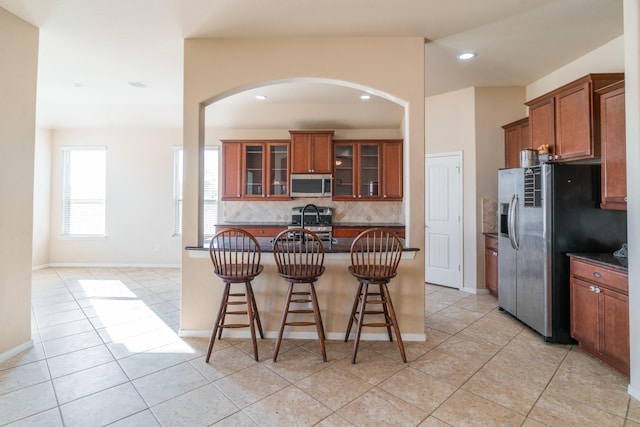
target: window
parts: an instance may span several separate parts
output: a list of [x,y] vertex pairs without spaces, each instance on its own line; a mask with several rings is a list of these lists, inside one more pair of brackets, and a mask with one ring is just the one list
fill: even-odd
[[105,236],[105,219],[106,169],[106,147],[64,147],[63,152],[63,193],[62,234],[68,236]]
[[[218,216],[218,147],[205,147],[204,164],[204,198],[203,202],[204,216],[204,236],[208,237],[213,235],[214,227],[217,222]],[[175,148],[174,154],[174,235],[178,236],[182,234],[183,178],[183,152],[182,148]]]

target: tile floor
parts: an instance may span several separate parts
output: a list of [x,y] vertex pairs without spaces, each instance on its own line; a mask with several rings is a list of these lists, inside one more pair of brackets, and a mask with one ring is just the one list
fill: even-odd
[[0,425],[39,426],[204,426],[209,425],[238,426],[270,425],[371,426],[640,426],[640,403],[628,397],[625,378],[571,346],[546,344],[530,330],[498,310],[495,297],[477,296],[427,284],[427,342],[406,342],[409,364],[401,363],[395,342],[363,342],[356,365],[350,364],[351,343],[328,341],[329,363],[322,363],[316,341],[285,340],[277,363],[271,363],[273,340],[260,341],[261,362],[254,362],[249,339],[224,339],[216,344],[210,365],[204,362],[207,339],[180,339],[176,334],[179,322],[179,269],[114,269],[50,268],[33,273],[33,327],[34,347],[0,364]]

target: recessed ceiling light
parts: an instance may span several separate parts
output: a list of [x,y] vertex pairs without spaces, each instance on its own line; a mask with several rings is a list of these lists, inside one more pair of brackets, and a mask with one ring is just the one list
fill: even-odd
[[135,88],[146,88],[147,86],[143,82],[137,81],[132,81],[128,82],[129,85]]
[[364,94],[360,96],[360,99],[363,100],[368,100],[372,97],[371,96],[367,94]]
[[458,55],[458,59],[463,60],[469,60],[475,57],[476,55],[476,53],[472,52],[465,52]]
[[266,100],[267,98],[267,96],[263,95],[257,95],[254,97],[258,100]]

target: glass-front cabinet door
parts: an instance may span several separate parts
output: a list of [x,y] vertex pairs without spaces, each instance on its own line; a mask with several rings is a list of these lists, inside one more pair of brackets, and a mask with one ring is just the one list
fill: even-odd
[[380,172],[380,144],[362,144],[358,146],[359,150],[358,174],[359,190],[357,194],[357,198],[378,198],[380,194],[379,192]]
[[244,170],[245,174],[244,187],[244,195],[249,198],[254,197],[262,197],[264,194],[264,144],[259,144],[255,145],[251,144],[244,144]]
[[268,168],[269,172],[268,181],[268,191],[266,195],[267,197],[276,198],[286,198],[288,195],[289,159],[289,146],[286,142],[282,144],[267,144],[269,156]]
[[354,181],[355,175],[354,154],[355,148],[354,144],[335,143],[335,160],[334,191],[333,198],[351,198],[355,197],[355,191]]

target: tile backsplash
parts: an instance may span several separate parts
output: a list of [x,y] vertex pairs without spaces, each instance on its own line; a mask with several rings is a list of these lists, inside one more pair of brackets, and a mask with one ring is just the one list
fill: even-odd
[[498,228],[497,226],[498,222],[498,204],[496,200],[482,198],[482,233],[498,233]]
[[291,218],[291,208],[297,206],[303,206],[308,203],[312,203],[318,206],[327,206],[333,208],[333,223],[389,223],[404,224],[404,210],[402,202],[335,202],[328,199],[308,198],[310,199],[297,199],[290,201],[283,201],[271,202],[267,201],[255,202],[247,201],[221,202],[220,223],[289,223]]

